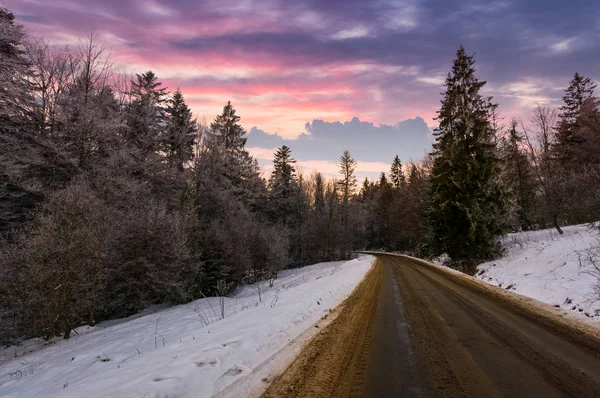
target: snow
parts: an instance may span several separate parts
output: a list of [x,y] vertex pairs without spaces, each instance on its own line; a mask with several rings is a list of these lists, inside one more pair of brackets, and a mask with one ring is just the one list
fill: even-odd
[[585,268],[580,265],[580,257],[588,250],[599,243],[598,231],[586,225],[563,227],[563,236],[553,229],[509,234],[504,241],[507,252],[504,257],[478,266],[477,278],[490,284],[508,289],[535,299],[600,321],[600,301],[595,297],[593,285],[598,282],[595,277],[585,272]]
[[[274,357],[295,354],[286,348],[299,336],[314,333],[312,326],[346,298],[370,268],[372,257],[364,256],[347,262],[322,263],[298,269],[282,271],[273,288],[268,288],[268,282],[238,289],[232,297],[225,299],[225,319],[220,319],[219,298],[202,299],[185,305],[154,311],[122,320],[105,322],[93,327],[81,326],[70,340],[58,340],[44,344],[38,340],[32,340],[21,346],[0,349],[0,397],[104,397],[109,396],[132,397],[209,397],[221,393],[235,382],[244,381],[244,376],[264,377],[269,368],[263,364]],[[258,298],[258,288],[261,288],[262,303]]]

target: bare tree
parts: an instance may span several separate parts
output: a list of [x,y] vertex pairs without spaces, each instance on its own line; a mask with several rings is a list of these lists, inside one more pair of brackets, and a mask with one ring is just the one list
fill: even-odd
[[570,198],[569,192],[570,188],[568,172],[564,170],[553,156],[552,149],[555,142],[555,128],[557,120],[557,111],[543,106],[537,106],[530,121],[535,130],[531,132],[522,124],[530,157],[534,168],[538,191],[544,202],[547,213],[553,225],[559,233],[563,234],[559,221]]

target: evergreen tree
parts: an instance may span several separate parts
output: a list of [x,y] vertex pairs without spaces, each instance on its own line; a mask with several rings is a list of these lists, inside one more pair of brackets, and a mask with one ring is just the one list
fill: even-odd
[[381,172],[380,178],[378,183],[374,210],[376,231],[376,240],[375,245],[377,248],[390,249],[394,249],[391,246],[392,241],[391,236],[392,235],[391,226],[393,221],[391,215],[391,209],[393,197],[392,189],[393,185],[389,183],[384,172]]
[[532,229],[534,225],[535,189],[533,176],[527,153],[523,149],[525,145],[525,141],[524,137],[518,130],[518,121],[514,118],[507,133],[507,137],[503,140],[502,153],[502,158],[505,172],[504,172],[506,184],[515,202],[515,209],[518,227],[525,231]]
[[222,114],[217,116],[211,125],[211,129],[218,134],[222,143],[227,150],[243,149],[247,140],[244,136],[246,133],[244,129],[237,123],[240,121],[240,117],[236,115],[236,111],[228,100],[228,104],[224,106]]
[[297,178],[296,172],[293,165],[297,161],[291,157],[291,149],[285,145],[283,145],[278,148],[274,156],[273,165],[273,170],[269,182],[269,188],[273,194],[273,190],[280,190],[284,192],[289,189]]
[[436,141],[434,145],[433,160],[427,216],[432,235],[430,244],[433,254],[447,253],[454,262],[470,266],[478,260],[490,258],[499,253],[498,237],[504,233],[503,217],[505,210],[505,194],[499,182],[500,168],[490,117],[493,106],[490,98],[482,97],[479,92],[486,83],[475,76],[474,61],[473,56],[468,56],[461,45],[445,83],[446,90],[438,116],[439,126],[435,133]]
[[0,6],[0,218],[0,239],[7,233],[23,225],[33,215],[35,210],[49,191],[65,185],[73,174],[73,167],[56,145],[50,144],[36,128],[40,123],[42,112],[36,100],[31,82],[34,75],[29,61],[22,50],[26,43],[24,28],[15,22],[14,14]]
[[325,190],[324,181],[323,177],[321,173],[316,173],[314,176],[314,209],[319,212],[325,209]]
[[390,174],[390,178],[392,183],[395,188],[399,188],[406,184],[406,179],[402,169],[402,164],[399,157],[396,155],[391,166]]
[[128,142],[140,151],[142,158],[146,158],[150,153],[156,152],[160,149],[160,144],[163,139],[163,130],[165,123],[165,110],[164,106],[167,94],[165,88],[152,71],[141,74],[136,74],[136,80],[131,82],[131,92],[132,100],[127,117],[128,130],[126,136]]
[[269,206],[272,218],[276,221],[278,220],[283,222],[285,226],[290,226],[296,224],[298,220],[297,207],[295,202],[299,197],[299,193],[298,178],[293,165],[297,161],[291,157],[291,151],[289,147],[283,145],[277,149],[274,156],[273,165],[273,169],[268,183],[269,199]]
[[576,156],[573,152],[577,151],[577,147],[583,144],[583,138],[578,134],[579,124],[579,120],[582,108],[585,102],[593,96],[596,84],[589,78],[576,73],[573,78],[563,97],[564,105],[560,107],[559,120],[557,131],[557,141],[556,146],[557,156],[563,164],[577,161]]
[[340,158],[340,162],[339,165],[342,178],[338,183],[340,186],[342,193],[342,212],[341,216],[342,224],[342,257],[346,258],[349,254],[351,247],[349,227],[349,201],[355,190],[357,180],[354,174],[357,162],[351,155],[349,151],[345,150]]
[[193,159],[194,154],[193,149],[198,130],[197,123],[193,118],[191,110],[185,102],[184,96],[178,88],[169,103],[165,111],[167,126],[167,133],[163,145],[163,151],[166,153],[169,163],[181,171],[184,169],[184,165]]
[[364,203],[369,199],[370,199],[371,193],[371,188],[370,183],[368,179],[368,177],[365,177],[359,193],[359,197],[361,202]]

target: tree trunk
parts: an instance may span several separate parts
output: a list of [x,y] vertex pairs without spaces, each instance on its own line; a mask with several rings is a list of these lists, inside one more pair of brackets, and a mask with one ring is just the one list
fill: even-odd
[[555,214],[553,216],[553,222],[554,226],[558,232],[558,233],[562,235],[564,232],[560,227],[558,221],[558,216],[559,215]]

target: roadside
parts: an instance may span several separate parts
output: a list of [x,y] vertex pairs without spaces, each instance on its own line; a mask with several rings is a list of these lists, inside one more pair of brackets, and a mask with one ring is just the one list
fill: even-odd
[[[308,340],[311,336],[306,329],[317,330],[313,325],[332,310],[349,295],[370,268],[373,258],[365,256],[358,259],[345,262],[324,263],[297,269],[282,271],[272,288],[265,282],[240,288],[232,297],[203,299],[188,304],[160,310],[141,316],[98,324],[94,327],[80,327],[70,340],[58,340],[47,345],[33,340],[23,346],[4,349],[0,352],[0,397],[67,397],[146,396],[211,397],[250,375],[260,380],[269,376],[269,368],[264,365],[274,358],[291,360],[299,351],[303,337]],[[221,319],[221,302],[224,306],[225,319]]]
[[[468,276],[412,258],[392,255],[379,255],[372,270],[344,304],[336,320],[310,342],[287,370],[273,382],[263,397],[422,396],[465,397],[496,396],[527,397],[535,396],[556,397],[562,396],[587,397],[600,396],[600,330],[566,315],[562,311],[489,285]],[[394,297],[395,285],[401,298]]]

